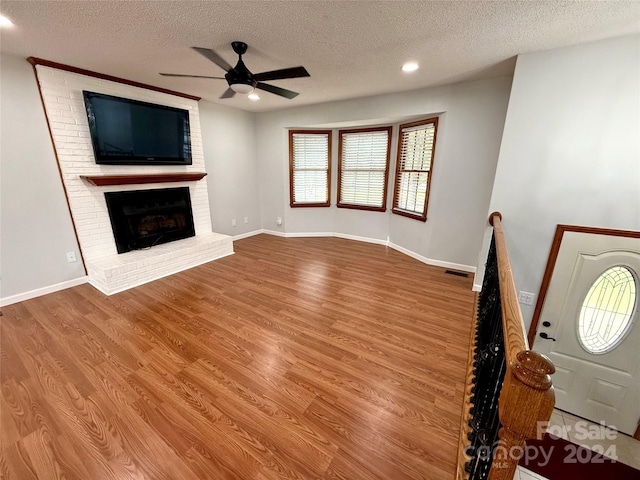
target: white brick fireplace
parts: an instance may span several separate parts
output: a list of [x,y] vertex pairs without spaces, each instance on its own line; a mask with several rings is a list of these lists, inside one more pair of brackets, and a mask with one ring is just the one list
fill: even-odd
[[[182,182],[95,186],[84,180],[79,176],[128,175],[140,175],[205,172],[205,166],[197,101],[186,98],[37,64],[36,69],[64,185],[90,283],[106,294],[112,294],[233,253],[232,237],[212,232],[208,193],[206,180]],[[95,161],[82,94],[83,90],[112,95],[188,110],[191,132],[192,166],[151,166],[97,165]],[[104,192],[181,187],[189,187],[195,231],[194,237],[154,246],[147,250],[139,250],[118,254],[105,199]]]

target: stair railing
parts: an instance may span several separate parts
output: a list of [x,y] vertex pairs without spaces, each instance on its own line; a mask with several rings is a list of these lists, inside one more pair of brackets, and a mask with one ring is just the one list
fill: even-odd
[[512,480],[520,458],[524,451],[526,440],[538,438],[545,429],[554,407],[555,398],[550,375],[555,372],[555,367],[547,357],[529,349],[501,221],[503,216],[497,211],[490,215],[489,222],[493,227],[493,235],[487,261],[482,290],[479,295],[474,328],[471,341],[458,458],[457,480]]

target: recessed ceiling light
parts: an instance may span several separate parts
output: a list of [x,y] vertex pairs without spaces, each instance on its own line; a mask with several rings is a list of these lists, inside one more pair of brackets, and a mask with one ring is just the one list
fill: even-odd
[[406,72],[411,72],[416,71],[419,67],[417,63],[413,62],[408,62],[410,63],[406,63],[402,66],[402,70]]
[[10,27],[14,25],[12,21],[6,17],[2,15],[0,15],[0,27]]
[[250,100],[255,101],[260,100],[260,98],[258,94],[252,93],[253,94],[249,94],[248,97]]

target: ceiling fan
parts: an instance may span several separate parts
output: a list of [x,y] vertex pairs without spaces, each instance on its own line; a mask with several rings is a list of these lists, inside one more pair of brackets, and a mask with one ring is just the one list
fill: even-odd
[[160,75],[172,77],[206,78],[215,79],[226,79],[229,87],[219,98],[223,99],[233,97],[236,93],[247,94],[257,88],[289,99],[295,98],[299,93],[269,84],[263,83],[264,81],[304,77],[310,76],[306,69],[301,66],[253,74],[245,65],[241,56],[246,53],[248,46],[245,42],[235,41],[231,43],[234,52],[240,57],[234,68],[210,48],[190,47],[201,54],[227,72],[224,77],[213,77],[209,76],[160,73]]

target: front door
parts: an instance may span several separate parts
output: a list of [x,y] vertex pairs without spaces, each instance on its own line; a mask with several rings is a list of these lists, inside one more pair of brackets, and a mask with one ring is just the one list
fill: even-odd
[[556,407],[597,423],[602,422],[630,435],[634,434],[640,418],[640,324],[640,238],[634,238],[568,231],[564,233],[538,325],[535,350],[548,355],[555,365],[556,371],[553,379],[556,395]]

